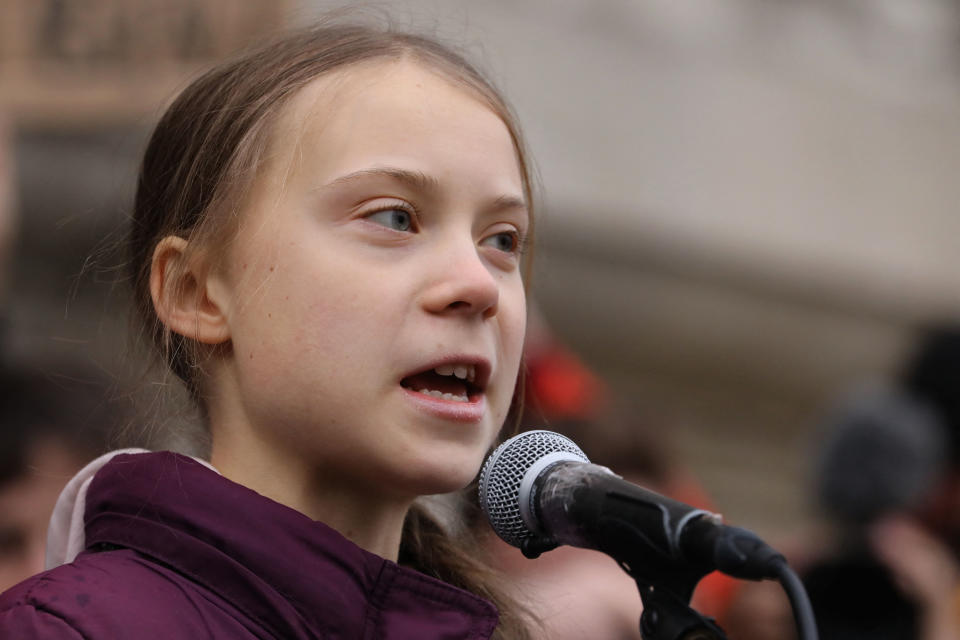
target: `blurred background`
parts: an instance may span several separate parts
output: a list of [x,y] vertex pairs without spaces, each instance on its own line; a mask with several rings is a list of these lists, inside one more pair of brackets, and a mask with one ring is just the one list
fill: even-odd
[[[705,3],[664,0],[411,0],[363,5],[359,15],[390,16],[392,21],[462,45],[512,101],[527,134],[543,187],[533,298],[554,334],[615,393],[640,408],[728,519],[774,539],[795,534],[811,517],[810,462],[824,408],[854,383],[889,376],[903,361],[919,329],[931,321],[960,318],[960,152],[960,4],[951,0],[714,0]],[[134,378],[124,291],[110,247],[127,215],[145,137],[164,105],[200,68],[287,24],[296,24],[345,3],[301,0],[0,0],[0,102],[9,146],[0,164],[8,175],[9,243],[2,297],[4,358],[48,370],[64,358],[83,361],[111,379],[120,395],[145,384]]]

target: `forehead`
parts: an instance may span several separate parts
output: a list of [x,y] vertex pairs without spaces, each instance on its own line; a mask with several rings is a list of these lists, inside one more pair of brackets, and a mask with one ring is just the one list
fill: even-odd
[[385,155],[414,155],[414,151],[446,140],[449,147],[462,154],[483,153],[490,159],[489,165],[507,169],[520,180],[519,159],[511,133],[501,116],[488,105],[472,87],[451,80],[419,62],[403,59],[359,63],[315,79],[299,91],[286,106],[277,121],[271,136],[272,158],[289,169],[291,160],[296,163],[310,156],[320,156],[327,162],[349,163],[351,156],[379,152]]
[[284,120],[321,119],[340,109],[349,109],[382,107],[435,109],[443,105],[452,108],[469,104],[473,109],[506,127],[501,118],[485,101],[477,88],[454,79],[455,75],[450,71],[442,72],[433,66],[411,58],[377,59],[352,64],[314,79],[297,92],[286,110]]

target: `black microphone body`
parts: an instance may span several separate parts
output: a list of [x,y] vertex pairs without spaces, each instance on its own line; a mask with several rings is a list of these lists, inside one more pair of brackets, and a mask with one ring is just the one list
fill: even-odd
[[598,550],[614,558],[632,576],[650,585],[680,577],[684,582],[695,581],[715,569],[735,577],[758,580],[777,576],[772,564],[784,558],[747,530],[722,524],[720,516],[671,499],[625,480],[604,467],[582,462],[564,461],[555,463],[541,471],[533,482],[529,495],[539,534],[557,543]]
[[757,580],[776,577],[777,565],[786,559],[746,529],[724,525],[718,515],[681,503],[629,482],[604,467],[592,464],[574,443],[562,435],[546,431],[524,432],[502,444],[486,461],[480,477],[480,502],[495,531],[507,542],[524,550],[531,557],[562,544],[601,551],[615,559],[639,584],[665,586],[681,598],[689,598],[698,580],[715,569],[735,577]]

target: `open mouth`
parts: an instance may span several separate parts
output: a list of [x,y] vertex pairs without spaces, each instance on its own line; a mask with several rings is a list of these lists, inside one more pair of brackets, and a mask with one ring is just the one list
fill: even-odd
[[401,380],[401,386],[412,391],[440,399],[456,402],[470,402],[483,393],[483,370],[478,377],[477,366],[473,364],[459,363],[438,366],[406,377]]

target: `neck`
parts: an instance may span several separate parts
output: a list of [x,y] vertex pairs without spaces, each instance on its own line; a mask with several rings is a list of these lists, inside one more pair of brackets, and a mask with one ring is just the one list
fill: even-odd
[[224,476],[265,496],[300,512],[333,528],[362,548],[395,562],[398,556],[404,520],[412,501],[390,496],[356,485],[348,478],[326,476],[322,470],[302,463],[292,452],[277,452],[270,448],[269,444],[249,437],[238,437],[235,431],[219,434],[214,430],[211,464]]

